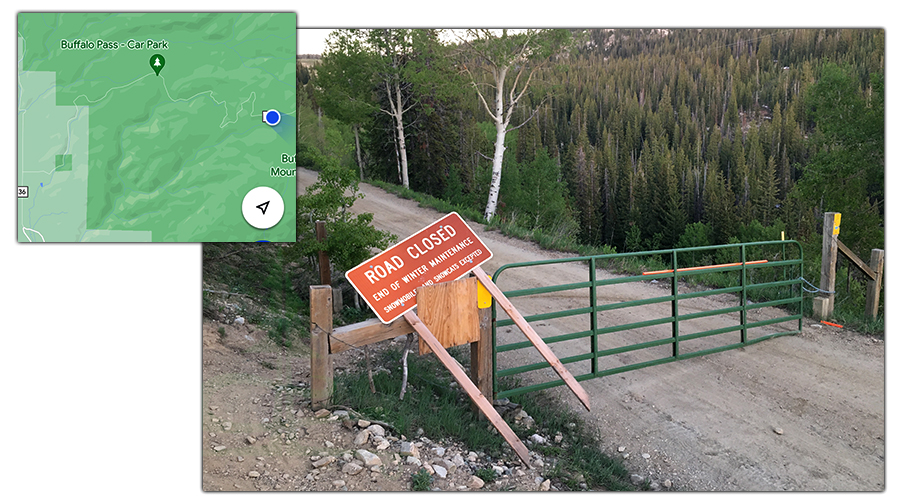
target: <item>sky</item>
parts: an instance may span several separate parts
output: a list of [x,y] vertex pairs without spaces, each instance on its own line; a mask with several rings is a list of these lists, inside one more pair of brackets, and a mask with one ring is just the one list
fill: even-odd
[[321,55],[324,51],[325,45],[325,39],[332,29],[312,28],[300,28],[297,34],[297,54],[317,54]]
[[[74,491],[89,493],[93,499],[119,498],[142,499],[202,497],[200,441],[201,381],[201,246],[197,244],[20,244],[15,242],[15,204],[11,196],[16,162],[16,102],[11,96],[16,84],[14,38],[10,31],[18,11],[140,11],[118,0],[38,1],[4,4],[7,46],[2,53],[7,93],[2,125],[9,195],[2,207],[3,309],[3,360],[0,365],[4,411],[0,413],[0,426],[5,430],[3,468],[8,476],[4,489],[10,498],[32,497],[70,498]],[[641,2],[574,2],[558,0],[538,4],[465,0],[442,2],[398,0],[389,3],[348,0],[337,2],[305,2],[273,0],[252,3],[223,0],[215,2],[190,2],[191,11],[296,11],[300,27],[517,26],[554,27],[578,25],[603,27],[790,26],[839,26],[886,27],[888,94],[893,95],[892,62],[900,51],[896,29],[899,17],[885,15],[887,2],[821,0],[814,4],[773,0],[739,3],[645,0]],[[138,6],[162,12],[186,11],[186,1],[159,0]],[[888,150],[892,142],[896,99],[888,98]],[[888,235],[893,242],[895,210],[889,199]],[[899,460],[887,460],[887,477],[897,477]],[[898,276],[893,266],[887,265],[889,281]],[[894,481],[887,480],[888,491],[899,489]],[[890,392],[887,415],[894,415]],[[895,294],[886,294],[887,300],[896,306]],[[889,166],[888,185],[893,184]]]

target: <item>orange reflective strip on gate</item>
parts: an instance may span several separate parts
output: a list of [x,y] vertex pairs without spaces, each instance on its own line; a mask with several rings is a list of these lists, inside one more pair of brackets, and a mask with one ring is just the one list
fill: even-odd
[[[728,267],[739,266],[744,263],[738,262],[737,263],[733,263],[713,265],[684,268],[678,269],[678,272],[691,271],[705,269],[711,269]],[[669,270],[664,270],[643,272],[642,275],[652,275],[673,272],[670,268]],[[752,261],[746,262],[746,265],[767,263],[769,260],[760,260],[756,261]]]

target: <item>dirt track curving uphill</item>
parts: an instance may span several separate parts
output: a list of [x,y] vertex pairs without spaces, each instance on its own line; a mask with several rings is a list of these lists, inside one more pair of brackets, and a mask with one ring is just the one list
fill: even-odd
[[[776,338],[738,349],[581,382],[591,397],[592,412],[587,412],[563,386],[549,390],[597,429],[607,453],[623,456],[630,470],[652,481],[670,480],[674,489],[702,491],[879,491],[885,488],[885,424],[884,341],[812,322],[804,322],[803,334]],[[444,215],[366,184],[359,185],[365,197],[354,205],[353,212],[374,212],[374,225],[404,238]],[[588,280],[585,265],[571,263],[504,271],[497,283],[503,291]],[[490,274],[504,264],[572,256],[548,251],[470,223],[495,256],[482,267]],[[524,315],[587,306],[587,291],[568,291],[533,299],[511,299]],[[668,294],[662,284],[631,283],[602,288],[598,293],[598,302],[618,302]],[[662,307],[649,306],[602,312],[599,319],[605,326],[663,317]],[[533,324],[542,337],[587,330],[585,315]],[[601,348],[659,338],[659,329],[645,328],[637,332],[622,332],[608,336]],[[542,360],[533,348],[497,356],[500,369]],[[589,352],[586,339],[550,344],[559,358]],[[694,299],[679,307],[700,311],[727,307],[723,296]],[[733,325],[733,318],[717,316],[682,328],[704,330]],[[643,361],[642,354],[633,352],[602,361],[607,367]],[[515,327],[504,327],[498,333],[498,345],[526,339]],[[298,168],[298,194],[315,181],[317,173]],[[541,370],[525,380],[532,382],[553,380],[553,371]],[[567,365],[575,375],[586,372],[586,361]],[[751,320],[766,318],[774,311],[756,310]],[[761,333],[773,332],[788,325],[775,324]],[[612,276],[598,270],[598,278]],[[648,353],[659,358],[661,350]]]

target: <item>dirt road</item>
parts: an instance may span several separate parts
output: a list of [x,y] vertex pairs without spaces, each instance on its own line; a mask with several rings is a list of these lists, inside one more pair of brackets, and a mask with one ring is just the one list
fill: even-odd
[[[701,491],[881,491],[885,486],[884,342],[808,321],[800,335],[780,337],[742,348],[582,382],[590,396],[593,410],[587,413],[570,393],[560,387],[550,390],[596,428],[608,453],[621,455],[630,469],[650,480],[671,480],[675,489]],[[365,198],[356,202],[353,211],[374,213],[374,225],[404,238],[444,215],[361,183]],[[532,244],[514,240],[470,223],[495,256],[482,267],[490,274],[504,264],[572,256],[544,250]],[[585,265],[571,263],[505,272],[497,281],[501,289],[510,290],[588,280]],[[511,299],[524,315],[587,306],[586,294],[569,291],[534,299]],[[598,302],[617,302],[668,294],[661,284],[634,283],[602,288]],[[606,326],[662,317],[657,307],[649,306],[608,311],[599,317]],[[587,330],[585,315],[534,324],[542,337]],[[652,328],[612,335],[601,348],[658,337],[658,331]],[[541,360],[533,349],[500,354],[499,369]],[[550,344],[559,358],[585,353],[587,339]],[[684,307],[698,311],[722,308],[728,299],[720,297],[693,299]],[[733,318],[719,316],[685,328],[699,331],[731,325]],[[642,361],[641,355],[659,357],[659,351],[647,353],[627,353],[607,361],[606,367]],[[498,345],[524,340],[524,336],[512,326],[498,331]],[[316,173],[298,168],[298,194],[315,181]],[[530,383],[554,379],[551,371],[543,370],[524,379]],[[587,370],[584,362],[566,366],[576,375]],[[760,319],[775,313],[763,309],[753,313]],[[756,335],[779,330],[777,324]],[[612,276],[598,270],[598,278]]]

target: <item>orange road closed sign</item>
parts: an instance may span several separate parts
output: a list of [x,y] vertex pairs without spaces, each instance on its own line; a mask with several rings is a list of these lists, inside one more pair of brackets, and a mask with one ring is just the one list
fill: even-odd
[[373,310],[382,323],[388,324],[416,306],[416,288],[455,280],[465,276],[472,270],[492,257],[492,253],[457,213],[454,211],[378,255],[346,272],[347,279]]

